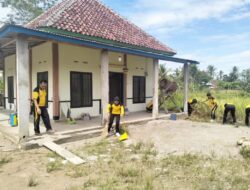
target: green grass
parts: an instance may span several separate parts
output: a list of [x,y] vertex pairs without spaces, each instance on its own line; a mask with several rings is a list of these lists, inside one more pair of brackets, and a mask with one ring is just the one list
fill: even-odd
[[34,187],[38,185],[39,184],[37,179],[33,176],[30,176],[28,181],[28,185],[26,186],[30,187]]
[[4,165],[8,163],[12,160],[12,158],[6,155],[0,155],[0,168]]
[[[250,93],[248,93],[243,91],[231,90],[211,90],[212,96],[214,96],[219,106],[216,113],[218,122],[222,122],[222,120],[224,109],[224,104],[227,103],[233,103],[236,107],[236,115],[237,119],[240,124],[244,125],[245,115],[245,110],[246,106],[250,104]],[[202,103],[199,103],[197,107],[199,113],[198,117],[197,117],[192,118],[196,120],[206,121],[210,120],[210,111],[209,107]],[[200,102],[204,101],[207,99],[206,95],[209,90],[198,91],[194,91],[190,90],[189,97],[190,98],[195,98]],[[174,97],[179,107],[183,107],[183,92],[181,91],[177,91]],[[174,110],[175,108],[174,104],[172,102],[168,101],[167,106],[169,110]]]
[[[105,141],[100,143],[87,145],[87,150],[83,147],[76,151],[87,151],[81,155],[90,155],[89,150],[91,150],[91,154],[97,155],[101,149],[112,149],[105,152],[109,157],[109,161],[104,161],[103,159],[99,159],[93,163],[89,163],[79,166],[70,166],[65,168],[64,172],[71,172],[71,178],[80,177],[82,181],[82,185],[70,188],[71,190],[100,189],[129,189],[133,190],[146,189],[150,190],[157,189],[196,189],[200,190],[211,189],[238,189],[247,190],[250,186],[250,159],[245,159],[239,160],[231,158],[219,158],[212,156],[203,156],[195,154],[173,155],[159,156],[152,143],[144,143],[140,142],[134,145],[125,146],[124,144],[117,142],[111,142]],[[96,152],[94,147],[98,147]],[[135,155],[138,159],[134,159]]]

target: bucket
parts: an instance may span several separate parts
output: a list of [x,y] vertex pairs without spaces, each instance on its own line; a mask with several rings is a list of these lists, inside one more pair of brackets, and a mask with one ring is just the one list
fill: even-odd
[[10,113],[10,124],[12,127],[16,127],[18,123],[17,113],[16,115],[16,113],[12,113],[11,115]]
[[177,120],[177,115],[175,114],[171,114],[170,116],[170,120],[174,120],[173,121]]

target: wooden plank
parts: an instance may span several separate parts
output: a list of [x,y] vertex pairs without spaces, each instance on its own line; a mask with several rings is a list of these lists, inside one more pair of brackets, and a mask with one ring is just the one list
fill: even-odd
[[44,140],[44,142],[42,144],[43,146],[56,153],[67,160],[73,164],[78,165],[85,163],[86,162],[79,157],[75,155],[69,151],[53,142],[52,141]]

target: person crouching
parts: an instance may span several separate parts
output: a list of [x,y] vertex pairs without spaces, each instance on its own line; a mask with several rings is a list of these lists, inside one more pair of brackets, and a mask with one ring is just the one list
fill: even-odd
[[120,137],[120,118],[124,116],[124,107],[120,102],[119,97],[115,97],[113,103],[108,104],[108,110],[107,110],[109,114],[109,121],[108,132],[110,136],[111,134],[111,130],[114,120],[116,120],[116,136]]
[[245,122],[246,126],[249,126],[249,122],[250,112],[250,105],[248,105],[247,107],[246,105],[245,114]]
[[192,113],[194,110],[194,106],[198,103],[197,99],[190,99],[188,102],[188,116],[190,117]]
[[236,123],[236,114],[235,116],[236,109],[235,105],[234,105],[230,103],[226,103],[224,106],[225,110],[224,108],[223,124],[225,124],[227,121],[227,117],[229,112],[230,112],[233,119],[233,123]]

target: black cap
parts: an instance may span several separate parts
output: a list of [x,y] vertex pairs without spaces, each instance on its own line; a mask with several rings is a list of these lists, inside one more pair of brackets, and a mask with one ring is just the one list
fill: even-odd
[[211,93],[209,92],[208,91],[207,96],[211,96]]
[[119,97],[117,95],[114,99],[114,101],[119,101]]

